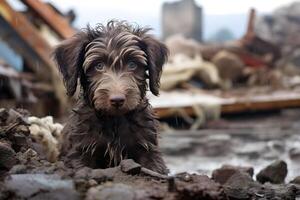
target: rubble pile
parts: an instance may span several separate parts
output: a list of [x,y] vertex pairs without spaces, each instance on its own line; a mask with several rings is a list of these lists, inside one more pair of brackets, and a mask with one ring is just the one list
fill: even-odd
[[55,116],[61,116],[68,104],[64,88],[57,69],[51,58],[51,54],[53,47],[63,40],[72,36],[77,31],[72,26],[72,22],[75,18],[75,14],[72,10],[65,14],[59,11],[54,5],[40,1],[22,1],[16,2],[23,4],[24,10],[20,11],[13,6],[12,3],[4,0],[0,2],[0,30],[0,80],[2,84],[0,86],[0,101],[1,107],[9,108],[16,107],[22,107],[27,109],[36,115],[41,116],[48,114]]
[[29,113],[23,110],[12,110],[0,109],[0,116],[1,121],[0,126],[0,199],[81,199],[91,200],[106,199],[126,199],[130,200],[147,199],[164,199],[168,200],[183,199],[209,199],[213,200],[242,199],[274,199],[289,200],[295,199],[300,192],[299,178],[297,177],[290,183],[285,184],[285,178],[287,174],[287,164],[283,161],[277,161],[264,168],[256,176],[257,182],[253,177],[253,167],[245,167],[225,165],[220,168],[213,171],[212,176],[184,173],[166,176],[152,171],[143,167],[132,160],[123,160],[118,167],[103,169],[93,169],[85,167],[76,169],[66,167],[62,161],[50,162],[46,160],[46,156],[38,153],[38,149],[35,144],[35,139],[30,132]]
[[270,15],[263,16],[258,18],[255,25],[255,30],[256,34],[265,40],[273,43],[281,48],[282,57],[277,64],[277,67],[281,69],[286,73],[290,75],[296,74],[299,75],[300,71],[300,63],[299,61],[300,51],[299,47],[300,43],[300,39],[299,34],[300,28],[299,23],[300,19],[299,15],[300,9],[300,2],[295,2],[287,5],[276,10]]
[[[296,2],[275,11],[273,15],[258,17],[255,16],[255,10],[251,10],[249,17],[248,28],[244,36],[238,40],[232,41],[225,43],[212,44],[200,43],[195,40],[184,37],[180,35],[171,36],[165,41],[171,52],[170,60],[166,67],[170,71],[177,71],[179,66],[188,70],[190,65],[189,63],[197,58],[202,58],[202,62],[198,62],[197,66],[190,70],[190,74],[188,80],[178,78],[176,86],[173,82],[171,86],[165,85],[164,79],[169,77],[169,71],[162,75],[163,87],[169,90],[172,89],[181,88],[182,83],[187,82],[199,88],[209,88],[232,89],[241,87],[248,88],[246,87],[268,86],[274,89],[283,88],[288,89],[295,86],[294,84],[285,80],[294,77],[298,77],[300,64],[299,59],[299,38],[298,33],[300,29],[299,23],[300,3]],[[182,57],[184,54],[187,58],[178,63],[178,57]],[[196,68],[207,75],[201,77],[195,68]]]

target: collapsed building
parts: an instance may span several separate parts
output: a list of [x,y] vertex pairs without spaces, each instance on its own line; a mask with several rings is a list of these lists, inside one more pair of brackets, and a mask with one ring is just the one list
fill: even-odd
[[1,29],[0,34],[1,49],[0,56],[1,60],[0,64],[1,78],[1,96],[0,94],[1,107],[21,107],[26,108],[38,115],[43,115],[47,113],[58,116],[64,112],[64,108],[69,104],[57,69],[51,58],[52,47],[60,41],[73,35],[75,30],[70,23],[74,17],[74,13],[70,12],[65,15],[61,13],[53,6],[40,1],[24,0],[20,1],[27,8],[23,11],[18,11],[8,2],[4,0],[0,2],[0,25]]
[[162,11],[162,21],[163,37],[164,39],[175,34],[182,34],[186,37],[195,39],[198,41],[202,41],[202,7],[198,6],[194,0],[180,0],[180,1],[169,3],[164,3]]

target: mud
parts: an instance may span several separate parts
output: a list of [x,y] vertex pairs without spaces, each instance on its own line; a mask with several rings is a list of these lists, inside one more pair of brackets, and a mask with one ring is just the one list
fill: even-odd
[[[254,180],[253,176],[253,167],[227,166],[217,169],[213,177],[192,173],[172,173],[172,175],[166,176],[156,173],[139,165],[132,160],[123,160],[118,167],[105,169],[95,169],[85,168],[77,169],[67,168],[61,160],[54,163],[47,162],[45,158],[37,153],[33,140],[28,132],[28,126],[26,123],[26,116],[20,112],[18,116],[24,120],[12,120],[12,123],[7,120],[14,112],[5,111],[8,115],[4,114],[7,118],[1,121],[0,144],[0,167],[1,174],[0,183],[0,200],[13,199],[21,200],[34,199],[73,199],[100,200],[104,199],[111,200],[135,200],[160,199],[171,200],[175,199],[192,200],[202,199],[206,200],[247,199],[259,199],[263,200],[270,199],[278,199],[289,200],[295,199],[300,193],[300,187],[296,177],[293,183],[289,183],[273,184],[268,182],[263,184]],[[270,161],[266,175],[276,173],[282,169]],[[286,173],[282,173],[281,180],[285,181]],[[279,165],[285,167],[284,161],[278,161]],[[225,137],[220,137],[222,142]],[[23,139],[17,140],[18,136]],[[218,142],[213,145],[219,146]],[[203,166],[207,163],[201,163]]]

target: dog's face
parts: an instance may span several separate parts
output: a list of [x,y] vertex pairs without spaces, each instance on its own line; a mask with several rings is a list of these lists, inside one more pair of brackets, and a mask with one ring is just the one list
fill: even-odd
[[158,95],[159,82],[162,66],[166,60],[168,51],[164,45],[147,34],[147,29],[134,28],[127,24],[119,22],[111,22],[106,26],[100,26],[93,30],[89,28],[85,31],[79,33],[56,48],[54,55],[60,70],[63,75],[68,94],[73,95],[76,89],[78,78],[90,103],[96,110],[109,115],[121,115],[133,110],[138,106],[145,95],[147,87],[147,79],[149,79],[149,87],[152,93]]

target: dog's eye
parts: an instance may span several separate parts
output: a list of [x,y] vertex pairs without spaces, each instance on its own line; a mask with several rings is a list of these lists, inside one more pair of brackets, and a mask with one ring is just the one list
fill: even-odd
[[105,65],[103,62],[101,62],[96,65],[96,70],[101,71],[104,69]]
[[134,62],[129,62],[127,65],[130,70],[133,70],[137,68],[137,64]]

